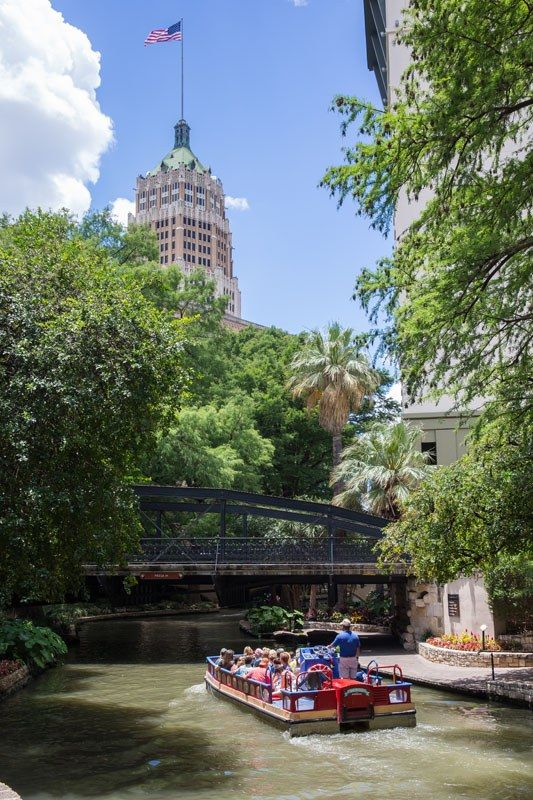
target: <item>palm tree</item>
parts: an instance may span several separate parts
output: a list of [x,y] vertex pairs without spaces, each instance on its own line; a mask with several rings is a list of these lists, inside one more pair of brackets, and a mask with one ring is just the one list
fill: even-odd
[[348,421],[349,413],[358,411],[364,398],[374,392],[379,384],[379,377],[355,342],[354,331],[349,328],[343,328],[337,323],[330,323],[325,334],[319,331],[312,331],[300,351],[295,354],[291,364],[292,375],[288,385],[294,396],[304,398],[309,409],[319,406],[319,423],[332,437],[333,467],[339,465],[342,448],[342,432]]
[[410,493],[428,474],[432,468],[427,462],[428,454],[420,452],[418,445],[421,429],[401,421],[392,424],[377,423],[343,451],[340,464],[332,471],[331,485],[343,484],[343,489],[333,500],[334,504],[348,508],[359,508],[363,506],[373,513],[392,519],[398,519],[402,504]]
[[[379,375],[371,366],[356,344],[353,329],[342,328],[339,323],[331,323],[324,334],[319,331],[313,331],[309,334],[301,350],[296,353],[291,363],[292,374],[288,386],[294,396],[306,399],[308,410],[319,406],[319,424],[332,436],[332,459],[334,468],[340,463],[342,448],[342,432],[348,421],[350,412],[358,411],[364,398],[374,392],[379,384]],[[309,602],[309,612],[315,611],[317,586],[311,586]],[[339,587],[339,606],[344,604],[345,587]],[[343,489],[340,481],[334,485],[334,495]]]

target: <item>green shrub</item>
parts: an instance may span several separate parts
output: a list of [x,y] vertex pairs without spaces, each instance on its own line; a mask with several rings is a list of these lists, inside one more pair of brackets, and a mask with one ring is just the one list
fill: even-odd
[[31,666],[36,666],[42,668],[54,662],[67,653],[67,648],[64,642],[58,635],[48,628],[35,626],[31,621],[27,620],[15,619],[17,620],[6,620],[0,624],[0,655],[10,659],[21,661]]
[[262,606],[250,610],[247,614],[247,619],[250,623],[253,633],[270,632],[279,629],[303,627],[304,617],[300,611],[295,611],[291,612],[279,606]]
[[78,619],[82,617],[100,615],[113,612],[109,604],[102,605],[92,604],[91,603],[81,604],[55,604],[42,607],[42,612],[47,622],[54,625],[68,625],[73,623]]

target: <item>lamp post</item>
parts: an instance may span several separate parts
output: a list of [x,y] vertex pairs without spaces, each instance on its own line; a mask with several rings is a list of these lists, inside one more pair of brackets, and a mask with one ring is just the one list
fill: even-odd
[[[480,627],[482,638],[482,644],[481,651],[483,652],[485,649],[485,633],[487,629],[487,625],[483,623]],[[495,680],[494,657],[492,650],[490,653],[491,665],[492,680]]]

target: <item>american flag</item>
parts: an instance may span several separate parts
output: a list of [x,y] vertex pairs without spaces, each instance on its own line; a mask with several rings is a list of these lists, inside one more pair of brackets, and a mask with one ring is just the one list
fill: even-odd
[[182,22],[180,21],[165,29],[155,29],[150,32],[144,42],[145,46],[154,43],[173,41],[182,41]]

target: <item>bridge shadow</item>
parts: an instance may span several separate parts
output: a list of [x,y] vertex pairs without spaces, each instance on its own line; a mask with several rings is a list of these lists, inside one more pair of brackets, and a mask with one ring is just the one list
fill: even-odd
[[190,790],[215,791],[221,780],[228,781],[236,765],[236,758],[230,748],[215,745],[208,732],[183,724],[175,714],[164,721],[166,711],[156,712],[133,706],[124,706],[53,694],[43,695],[35,694],[29,703],[9,705],[2,721],[2,740],[0,746],[0,777],[10,785],[26,800],[36,795],[54,797],[103,797],[141,787],[144,794],[151,794],[169,791],[177,796]]

